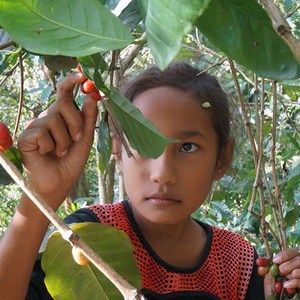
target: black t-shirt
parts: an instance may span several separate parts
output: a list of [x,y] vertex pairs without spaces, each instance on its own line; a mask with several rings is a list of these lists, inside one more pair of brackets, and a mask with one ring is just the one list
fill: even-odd
[[[44,283],[45,274],[42,269],[40,260],[37,260],[34,266],[29,286],[27,295],[26,300],[51,300],[53,299],[48,292],[46,287]],[[258,275],[257,268],[255,261],[257,257],[257,253],[255,251],[252,274],[247,291],[247,294],[245,300],[254,300],[252,299],[260,300],[264,300],[263,283],[263,277]],[[98,218],[93,211],[87,208],[82,208],[68,216],[64,220],[66,224],[70,224],[86,222],[99,222]],[[174,293],[168,297],[164,295],[155,295],[150,292],[145,291],[145,295],[148,300],[165,300],[169,299],[184,300],[188,300],[199,299],[199,296],[194,298],[192,293],[188,295],[182,295]],[[202,300],[219,300],[215,297],[207,298],[203,296]],[[208,245],[210,242],[208,240]]]

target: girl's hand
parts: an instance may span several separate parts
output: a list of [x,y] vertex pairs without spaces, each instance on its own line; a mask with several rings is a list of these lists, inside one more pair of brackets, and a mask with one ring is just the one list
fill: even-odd
[[[275,255],[273,259],[273,263],[277,264],[279,267],[279,271],[280,275],[285,277],[287,281],[284,281],[283,286],[286,289],[294,289],[300,288],[300,251],[297,249],[288,249],[282,251]],[[266,299],[271,293],[274,288],[275,280],[269,273],[265,278],[264,284],[265,286],[265,293]]]
[[73,104],[73,91],[75,86],[85,80],[81,74],[77,73],[73,73],[66,76],[59,84],[57,92],[57,99],[46,111],[41,114],[39,118],[32,121],[18,138],[18,146],[23,158],[25,168],[26,168],[29,180],[32,185],[49,203],[55,210],[60,205],[70,191],[84,167],[87,160],[91,146],[93,142],[95,125],[97,116],[97,103],[87,95],[84,101],[82,112],[78,111]]
[[300,253],[298,249],[288,249],[278,253],[273,259],[273,262],[277,264],[279,268],[280,275],[285,276],[287,280],[284,283],[284,288],[300,288]]

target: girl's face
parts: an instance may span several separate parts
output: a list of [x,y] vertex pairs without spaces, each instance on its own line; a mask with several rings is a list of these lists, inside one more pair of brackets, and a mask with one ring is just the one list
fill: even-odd
[[180,140],[180,142],[169,144],[161,156],[156,159],[148,158],[143,158],[132,148],[133,157],[128,157],[123,148],[121,164],[124,176],[126,190],[133,209],[134,214],[137,220],[141,220],[156,224],[176,224],[186,221],[190,216],[205,200],[210,190],[213,180],[222,178],[227,168],[218,161],[218,152],[217,135],[212,125],[208,109],[202,108],[201,103],[185,92],[169,87],[160,87],[147,90],[134,99],[133,104],[167,137]]

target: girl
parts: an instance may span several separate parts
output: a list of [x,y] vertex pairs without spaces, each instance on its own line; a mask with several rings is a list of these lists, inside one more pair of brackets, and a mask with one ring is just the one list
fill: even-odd
[[[191,215],[205,201],[214,180],[219,180],[226,172],[232,159],[233,143],[229,136],[230,122],[227,98],[216,79],[184,63],[175,63],[162,72],[154,67],[141,74],[124,89],[124,94],[166,136],[180,141],[168,145],[158,159],[140,157],[132,148],[133,157],[129,157],[115,136],[115,149],[124,177],[128,200],[110,205],[95,205],[79,210],[65,219],[67,223],[92,221],[106,223],[126,232],[135,247],[134,254],[143,279],[143,292],[147,299],[262,299],[270,295],[273,283],[270,278],[263,283],[262,277],[258,276],[255,261],[257,255],[255,249],[247,242],[235,234],[192,219]],[[58,86],[57,100],[39,119],[32,121],[19,138],[19,148],[22,153],[30,182],[54,209],[58,208],[69,192],[86,163],[92,142],[97,113],[96,103],[87,96],[83,106],[84,119],[73,105],[73,88],[84,80],[80,74],[75,73],[67,76]],[[43,274],[37,263],[30,281],[30,276],[41,241],[49,224],[47,220],[24,194],[16,213],[0,244],[0,299],[24,299],[26,294],[29,299],[51,299],[43,284]],[[288,276],[285,287],[300,287],[300,259],[298,250],[292,249],[279,253],[275,258],[282,275]]]

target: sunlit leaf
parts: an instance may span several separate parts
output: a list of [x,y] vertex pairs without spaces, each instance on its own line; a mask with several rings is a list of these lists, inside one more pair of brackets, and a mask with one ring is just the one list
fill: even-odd
[[166,68],[171,61],[173,60],[180,49],[184,35],[191,31],[193,27],[193,24],[197,18],[201,15],[211,0],[191,0],[187,1],[177,0],[152,0],[147,3],[146,29],[148,41],[157,65],[162,69]]
[[[42,267],[45,271],[46,275],[45,281],[47,288],[54,299],[66,300],[75,299],[82,300],[123,299],[123,297],[114,285],[91,263],[85,266],[81,266],[76,263],[72,257],[70,244],[61,237],[60,233],[56,232],[50,238],[42,258]],[[73,230],[106,262],[123,277],[127,279],[131,285],[139,289],[141,285],[141,281],[140,274],[136,265],[136,262],[132,254],[133,247],[128,237],[124,232],[103,224],[95,223],[82,223],[72,226]]]
[[16,42],[29,51],[36,53],[43,54],[73,56],[84,56],[103,51],[121,48],[131,43],[133,39],[128,30],[117,17],[113,15],[110,11],[97,0],[82,1],[66,0],[56,0],[52,1],[36,0],[0,0],[0,22],[4,29],[8,31],[11,38]]

